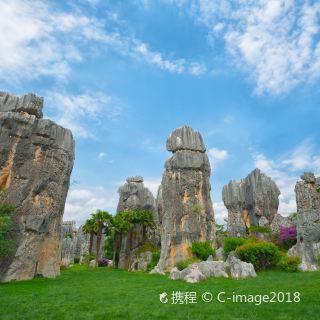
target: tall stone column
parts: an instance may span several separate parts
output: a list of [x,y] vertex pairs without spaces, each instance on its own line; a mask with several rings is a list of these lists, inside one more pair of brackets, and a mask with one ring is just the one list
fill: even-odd
[[210,194],[211,187],[210,182],[210,176],[211,170],[205,147],[200,133],[187,126],[176,129],[168,138],[167,143],[167,150],[173,153],[172,157],[165,162],[165,169],[162,180],[161,187],[158,194],[157,206],[162,211],[158,214],[162,224],[161,243],[161,256],[158,264],[156,270],[161,272],[169,270],[179,261],[183,260],[191,256],[190,247],[193,241],[209,241],[213,246],[215,243],[215,223],[213,207]]
[[37,273],[47,277],[54,277],[60,273],[60,263],[59,248],[62,218],[74,159],[74,141],[71,132],[49,120],[42,118],[43,99],[31,94],[19,98],[6,93],[0,92],[0,187],[7,189],[4,201],[13,204],[15,209],[12,215],[13,226],[8,238],[13,240],[13,252],[0,262],[0,281],[32,279]]

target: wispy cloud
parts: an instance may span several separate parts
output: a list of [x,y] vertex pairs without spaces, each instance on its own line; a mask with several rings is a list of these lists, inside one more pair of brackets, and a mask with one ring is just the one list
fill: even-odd
[[247,72],[256,83],[256,94],[266,93],[279,94],[285,93],[302,83],[315,82],[320,77],[320,42],[319,37],[320,23],[319,19],[320,9],[320,2],[289,0],[261,0],[237,1],[225,0],[221,1],[201,0],[182,1],[178,0],[162,0],[167,3],[175,3],[180,8],[184,8],[197,22],[207,27],[211,41],[223,41],[227,50],[238,67]]
[[[59,80],[67,78],[72,68],[73,64],[83,62],[92,51],[101,53],[110,50],[115,52],[120,56],[128,57],[135,60],[142,60],[163,70],[175,73],[187,73],[197,76],[205,72],[205,67],[201,64],[183,59],[170,59],[160,52],[150,49],[146,43],[136,38],[133,33],[124,28],[117,16],[111,13],[105,15],[103,19],[91,15],[73,3],[73,10],[68,11],[44,0],[5,0],[0,2],[0,79],[11,84],[16,84],[23,80],[33,79],[45,76],[53,77]],[[90,0],[85,2],[94,6],[98,5],[98,1]]]
[[106,94],[100,92],[92,93],[84,93],[75,95],[57,92],[48,92],[46,100],[49,109],[52,114],[52,118],[60,125],[70,129],[75,135],[84,138],[88,138],[93,136],[92,128],[90,126],[91,121],[98,125],[102,114],[106,116],[110,120],[115,120],[123,113],[124,105],[117,98],[105,95]]

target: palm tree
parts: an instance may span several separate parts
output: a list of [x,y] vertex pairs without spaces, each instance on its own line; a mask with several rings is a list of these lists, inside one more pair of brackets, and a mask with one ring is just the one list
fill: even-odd
[[94,234],[96,233],[95,222],[93,218],[93,217],[89,219],[88,218],[82,228],[82,229],[85,234],[90,234],[89,247],[89,255],[93,254],[92,253],[93,241]]
[[92,215],[92,218],[94,222],[94,228],[96,231],[97,236],[96,249],[96,259],[97,263],[98,261],[101,257],[100,258],[101,253],[100,251],[102,236],[103,232],[111,225],[113,219],[112,215],[105,211],[98,210],[97,212]]

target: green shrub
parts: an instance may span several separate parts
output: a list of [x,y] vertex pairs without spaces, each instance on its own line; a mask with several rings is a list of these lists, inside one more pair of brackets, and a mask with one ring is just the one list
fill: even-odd
[[74,259],[74,264],[79,264],[80,260],[80,256],[75,256]]
[[229,256],[228,255],[231,251],[235,251],[237,247],[238,247],[248,242],[249,241],[245,238],[238,237],[234,238],[230,237],[224,239],[224,252],[225,256]]
[[317,263],[319,267],[320,265],[320,255],[318,256],[317,257]]
[[158,250],[159,249],[155,247],[152,243],[148,241],[149,242],[144,243],[142,246],[141,245],[137,251],[139,254],[145,252],[149,251],[152,252],[157,252]]
[[265,226],[252,226],[248,228],[249,232],[264,234],[269,234],[271,233],[271,229],[269,227]]
[[185,269],[186,268],[190,265],[197,262],[200,262],[201,260],[197,258],[191,258],[183,260],[182,260],[177,263],[176,266],[180,271]]
[[200,242],[202,241],[194,241],[192,244],[191,249],[192,253],[198,258],[204,261],[205,260],[207,260],[210,255],[214,256],[215,254],[215,250],[211,245],[210,241]]
[[92,254],[90,255],[88,254],[84,256],[83,259],[83,264],[89,265],[89,264],[91,260],[95,260],[96,258],[96,256]]
[[300,257],[294,256],[288,256],[284,255],[280,260],[278,264],[278,267],[282,270],[291,272],[295,272],[298,271],[298,266],[301,262],[301,261]]
[[253,264],[256,271],[258,270],[262,270],[267,268],[276,266],[279,261],[281,257],[280,252],[277,246],[270,242],[261,241],[257,242],[249,242],[240,246],[235,250],[240,259]]
[[149,272],[158,264],[160,257],[160,251],[158,250],[159,251],[152,252],[152,259],[149,264],[148,263],[147,270],[145,271]]

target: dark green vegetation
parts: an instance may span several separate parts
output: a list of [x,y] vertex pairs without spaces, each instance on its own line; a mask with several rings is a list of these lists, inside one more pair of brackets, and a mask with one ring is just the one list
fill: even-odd
[[192,244],[191,249],[192,253],[198,258],[202,260],[207,260],[210,255],[214,256],[215,254],[215,249],[211,246],[210,241],[200,242],[202,241],[194,241]]
[[256,271],[276,266],[280,260],[281,256],[278,247],[274,244],[269,242],[261,241],[256,242],[248,242],[236,248],[236,253],[240,259],[240,260],[252,263]]
[[226,257],[227,257],[230,252],[236,250],[236,248],[246,243],[247,243],[248,240],[246,238],[238,237],[239,238],[235,237],[234,238],[230,237],[231,238],[225,238],[224,241],[224,253]]
[[[270,271],[259,273],[257,278],[244,280],[218,279],[213,278],[197,284],[190,284],[180,281],[173,281],[164,276],[129,272],[107,268],[88,269],[82,266],[75,266],[63,272],[61,276],[56,279],[41,279],[0,285],[0,319],[4,320],[15,319],[47,319],[101,319],[105,320],[132,319],[142,320],[147,319],[193,319],[198,320],[223,319],[283,319],[313,319],[318,319],[320,312],[319,296],[320,272],[306,273],[289,273],[277,271]],[[216,296],[218,292],[224,291],[228,294],[267,294],[271,291],[294,292],[299,291],[301,295],[301,303],[273,303],[256,306],[251,303],[220,303],[216,301],[208,303],[201,302],[201,294],[208,291]],[[172,293],[172,291],[197,292],[197,304],[181,305],[163,304],[159,303],[159,294],[163,292]]]
[[11,204],[9,204],[2,202],[2,198],[4,191],[3,189],[0,189],[0,260],[5,258],[12,252],[12,248],[13,244],[12,240],[8,239],[8,236],[11,229],[12,224],[11,217],[11,213],[13,212],[14,208]]

